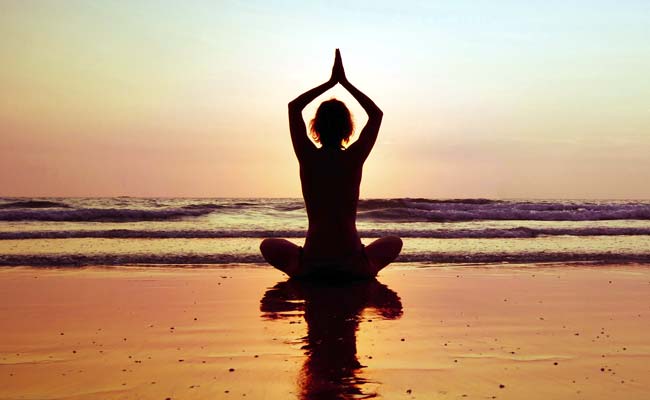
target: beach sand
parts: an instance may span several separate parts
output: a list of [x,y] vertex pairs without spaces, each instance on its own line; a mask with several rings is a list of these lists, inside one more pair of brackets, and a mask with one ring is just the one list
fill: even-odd
[[375,395],[389,399],[490,399],[650,399],[650,268],[641,266],[503,266],[418,268],[399,264],[382,271],[377,282],[351,284],[343,287],[285,282],[286,276],[270,268],[252,267],[211,268],[106,268],[58,269],[0,268],[0,399],[227,399],[358,398]]

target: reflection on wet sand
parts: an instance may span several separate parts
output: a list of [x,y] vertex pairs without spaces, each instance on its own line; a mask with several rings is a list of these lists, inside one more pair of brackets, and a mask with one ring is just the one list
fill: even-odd
[[364,309],[372,309],[380,318],[395,319],[402,316],[402,305],[397,294],[386,286],[374,280],[340,283],[314,282],[291,280],[280,282],[266,292],[261,301],[262,317],[270,320],[304,316],[307,326],[307,336],[303,338],[307,357],[299,378],[301,399],[332,399],[371,398],[377,395],[373,393],[364,393],[363,386],[367,381],[359,375],[362,366],[357,358],[356,334]]

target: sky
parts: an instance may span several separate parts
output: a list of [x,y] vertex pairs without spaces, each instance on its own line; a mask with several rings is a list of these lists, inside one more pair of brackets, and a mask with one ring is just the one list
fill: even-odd
[[[375,101],[385,114],[378,141],[365,165],[360,197],[650,199],[650,1],[336,1],[23,1],[5,0],[0,5],[0,196],[300,197],[300,181],[288,131],[287,102],[329,78],[335,48],[340,48],[348,79]],[[359,132],[366,119],[362,109],[339,85],[310,105],[303,114],[308,122],[320,101],[334,97],[343,99],[353,112]]]

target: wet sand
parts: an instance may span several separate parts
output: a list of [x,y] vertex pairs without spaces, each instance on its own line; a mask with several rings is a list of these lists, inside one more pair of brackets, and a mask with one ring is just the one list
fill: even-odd
[[517,266],[416,268],[412,265],[396,265],[381,273],[377,281],[337,286],[285,282],[285,276],[269,268],[106,268],[58,269],[0,268],[0,398],[77,399],[228,399],[357,398],[374,395],[388,399],[470,398],[527,399],[650,399],[650,268],[646,266]]

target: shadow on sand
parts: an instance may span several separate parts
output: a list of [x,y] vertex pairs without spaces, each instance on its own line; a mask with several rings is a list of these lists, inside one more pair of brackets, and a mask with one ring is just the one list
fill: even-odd
[[340,283],[301,281],[293,279],[277,284],[266,292],[261,301],[262,317],[268,320],[299,318],[303,316],[307,324],[307,336],[302,338],[307,357],[300,374],[299,380],[301,399],[332,399],[369,398],[376,397],[376,393],[364,393],[363,386],[368,381],[359,375],[363,367],[357,359],[356,333],[364,310],[369,309],[379,318],[388,319],[399,319],[403,313],[400,299],[396,293],[376,280]]

